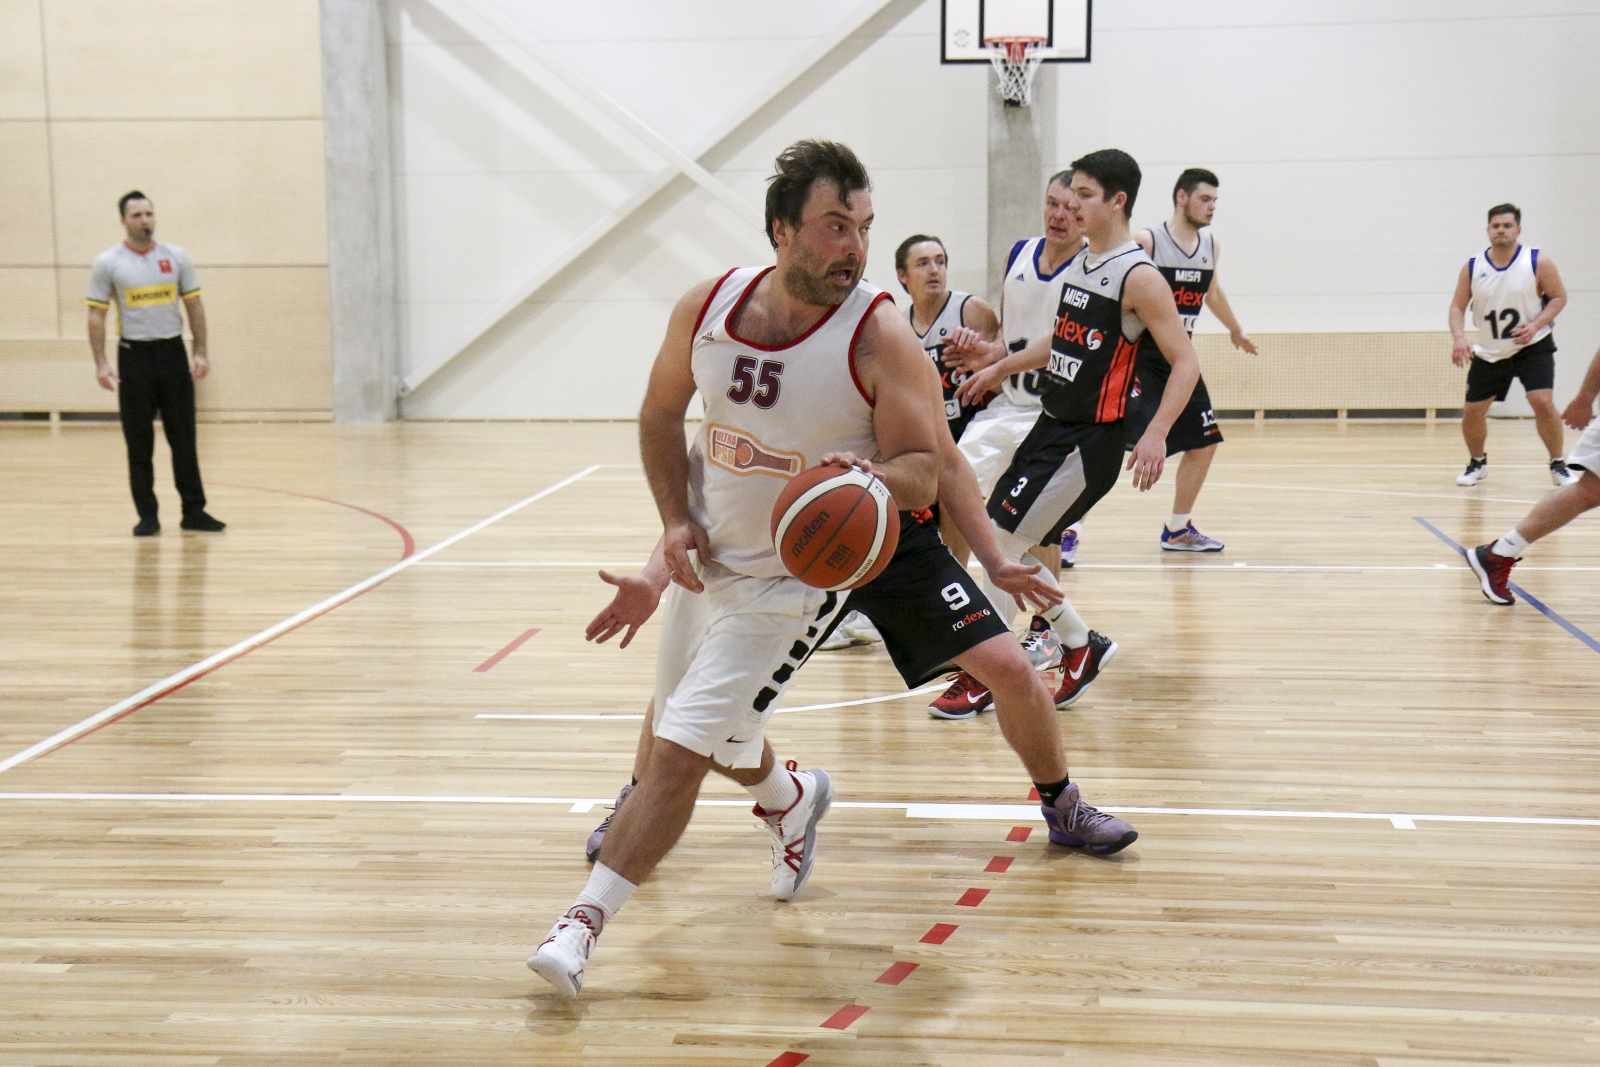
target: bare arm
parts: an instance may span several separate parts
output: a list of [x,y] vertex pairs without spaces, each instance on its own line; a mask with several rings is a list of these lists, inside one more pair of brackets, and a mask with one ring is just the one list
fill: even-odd
[[962,368],[970,373],[996,362],[1005,355],[999,317],[987,302],[977,297],[971,297],[963,307],[963,325],[955,330],[944,346],[942,361],[946,366]]
[[203,379],[209,371],[207,320],[201,296],[196,293],[182,298],[184,303],[194,341],[191,373],[195,382]]
[[1211,285],[1206,297],[1206,305],[1229,331],[1231,344],[1253,355],[1259,354],[1256,346],[1245,333],[1233,312],[1220,282],[1220,242],[1213,235],[1213,275]]
[[1568,295],[1558,271],[1552,259],[1547,256],[1541,256],[1536,271],[1536,277],[1541,295],[1547,300],[1542,312],[1530,322],[1517,326],[1512,332],[1512,338],[1518,345],[1526,345],[1537,332],[1552,323],[1568,302]]
[[1585,430],[1593,418],[1596,399],[1600,396],[1600,351],[1597,351],[1587,371],[1578,393],[1562,414],[1567,425],[1576,430]]
[[89,342],[99,384],[108,391],[114,391],[120,379],[115,368],[108,363],[105,353],[106,325],[108,309],[100,306],[90,305],[88,309],[87,322]]
[[1465,335],[1465,318],[1471,295],[1468,265],[1464,263],[1458,275],[1456,288],[1452,298],[1448,317],[1449,327],[1453,338],[1452,361],[1456,367],[1465,367],[1472,357],[1471,346]]
[[870,471],[885,483],[899,508],[915,509],[929,506],[937,496],[939,472],[938,434],[949,435],[943,423],[942,400],[935,419],[925,387],[932,366],[906,319],[889,302],[879,304],[869,316],[856,347],[855,366],[864,388],[873,401],[873,426],[879,452],[870,462],[844,454],[828,454],[821,462],[849,466],[852,462]]
[[1023,350],[1012,353],[972,374],[958,387],[957,396],[965,403],[975,403],[986,393],[998,391],[1002,382],[1011,375],[1033,370],[1047,366],[1050,358],[1053,335],[1048,334],[1032,340]]
[[617,576],[601,569],[599,576],[603,581],[617,588],[612,600],[586,627],[585,640],[603,644],[622,629],[628,630],[620,643],[621,648],[627,648],[640,628],[653,614],[671,579],[664,560],[665,539],[658,540],[643,571],[638,576]]
[[1154,486],[1162,473],[1166,456],[1166,437],[1173,423],[1186,405],[1199,378],[1198,359],[1177,311],[1170,287],[1158,270],[1136,267],[1126,277],[1122,304],[1138,314],[1172,369],[1162,400],[1145,432],[1130,454],[1127,465],[1134,473],[1134,485],[1143,492]]
[[663,343],[652,368],[639,419],[641,454],[646,475],[664,527],[663,560],[672,580],[697,593],[704,590],[688,552],[696,550],[704,561],[709,555],[709,544],[705,531],[691,518],[688,501],[688,454],[684,431],[684,415],[696,390],[690,365],[694,323],[716,283],[708,280],[691,288],[675,305]]

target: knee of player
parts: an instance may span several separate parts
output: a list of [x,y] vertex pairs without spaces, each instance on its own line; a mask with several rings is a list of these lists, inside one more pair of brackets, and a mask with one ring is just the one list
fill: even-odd
[[1589,510],[1600,506],[1600,477],[1592,471],[1585,471],[1575,486]]
[[1042,680],[1015,639],[1008,635],[994,639],[1004,644],[985,650],[981,662],[968,668],[969,672],[992,691],[997,702],[1003,704],[1024,699],[1032,691],[1043,686]]
[[695,787],[712,766],[712,759],[658,735],[652,747],[648,773],[653,777],[689,783]]

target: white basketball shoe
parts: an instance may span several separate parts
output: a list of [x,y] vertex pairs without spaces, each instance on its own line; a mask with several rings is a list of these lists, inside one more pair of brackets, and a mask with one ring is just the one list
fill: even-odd
[[771,886],[774,896],[781,900],[792,899],[808,880],[814,861],[818,823],[828,810],[832,799],[831,781],[823,770],[797,771],[795,761],[785,763],[800,789],[800,796],[788,810],[777,814],[768,813],[758,805],[752,811],[765,825],[771,836],[772,863]]
[[527,960],[528,968],[551,984],[558,992],[566,996],[576,996],[581,990],[585,966],[596,940],[596,934],[585,915],[574,916],[570,912],[557,921],[546,939]]

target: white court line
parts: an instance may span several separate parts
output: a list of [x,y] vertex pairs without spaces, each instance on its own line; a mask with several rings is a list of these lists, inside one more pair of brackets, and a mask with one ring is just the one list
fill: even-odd
[[[777,708],[773,714],[779,714],[857,706],[895,700],[907,697],[921,695],[947,688],[947,683],[942,681],[931,685],[887,695],[861,699],[803,706]],[[474,716],[478,719],[526,720],[642,720],[644,715],[622,714],[595,714],[481,713]]]
[[[612,803],[612,798],[416,795],[130,793],[14,792],[0,794],[0,801],[29,802],[54,801],[192,803],[208,802],[498,805],[557,805],[579,813]],[[1472,824],[1600,827],[1600,818],[1543,817],[1479,815],[1246,809],[1105,806],[1102,811],[1134,815],[1331,820],[1386,821],[1398,829],[1415,829],[1420,822]],[[834,801],[834,808],[877,810],[903,810],[908,818],[944,820],[1037,821],[1039,805]],[[701,799],[696,801],[697,806],[746,807],[750,799]]]
[[396,574],[451,546],[492,524],[553,493],[599,469],[600,465],[591,466],[550,486],[330,597],[230,647],[188,667],[0,762],[0,774],[65,744],[126,712],[137,708],[327,612],[380,584]]

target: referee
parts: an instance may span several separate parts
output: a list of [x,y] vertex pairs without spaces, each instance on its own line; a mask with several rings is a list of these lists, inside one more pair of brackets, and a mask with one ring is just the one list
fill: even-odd
[[[90,347],[101,387],[119,392],[119,412],[127,449],[131,490],[140,521],[133,529],[134,536],[153,536],[161,530],[154,487],[154,419],[159,413],[172,455],[175,482],[182,502],[182,529],[221,532],[226,524],[207,514],[196,449],[196,425],[193,384],[208,373],[206,320],[192,263],[183,249],[153,240],[155,217],[151,200],[135,189],[119,199],[118,206],[128,239],[95,258],[87,298]],[[107,312],[113,300],[118,301],[120,333],[117,368],[111,368],[104,353]],[[195,347],[192,366],[182,338],[183,320],[178,307],[180,296],[188,313]]]

